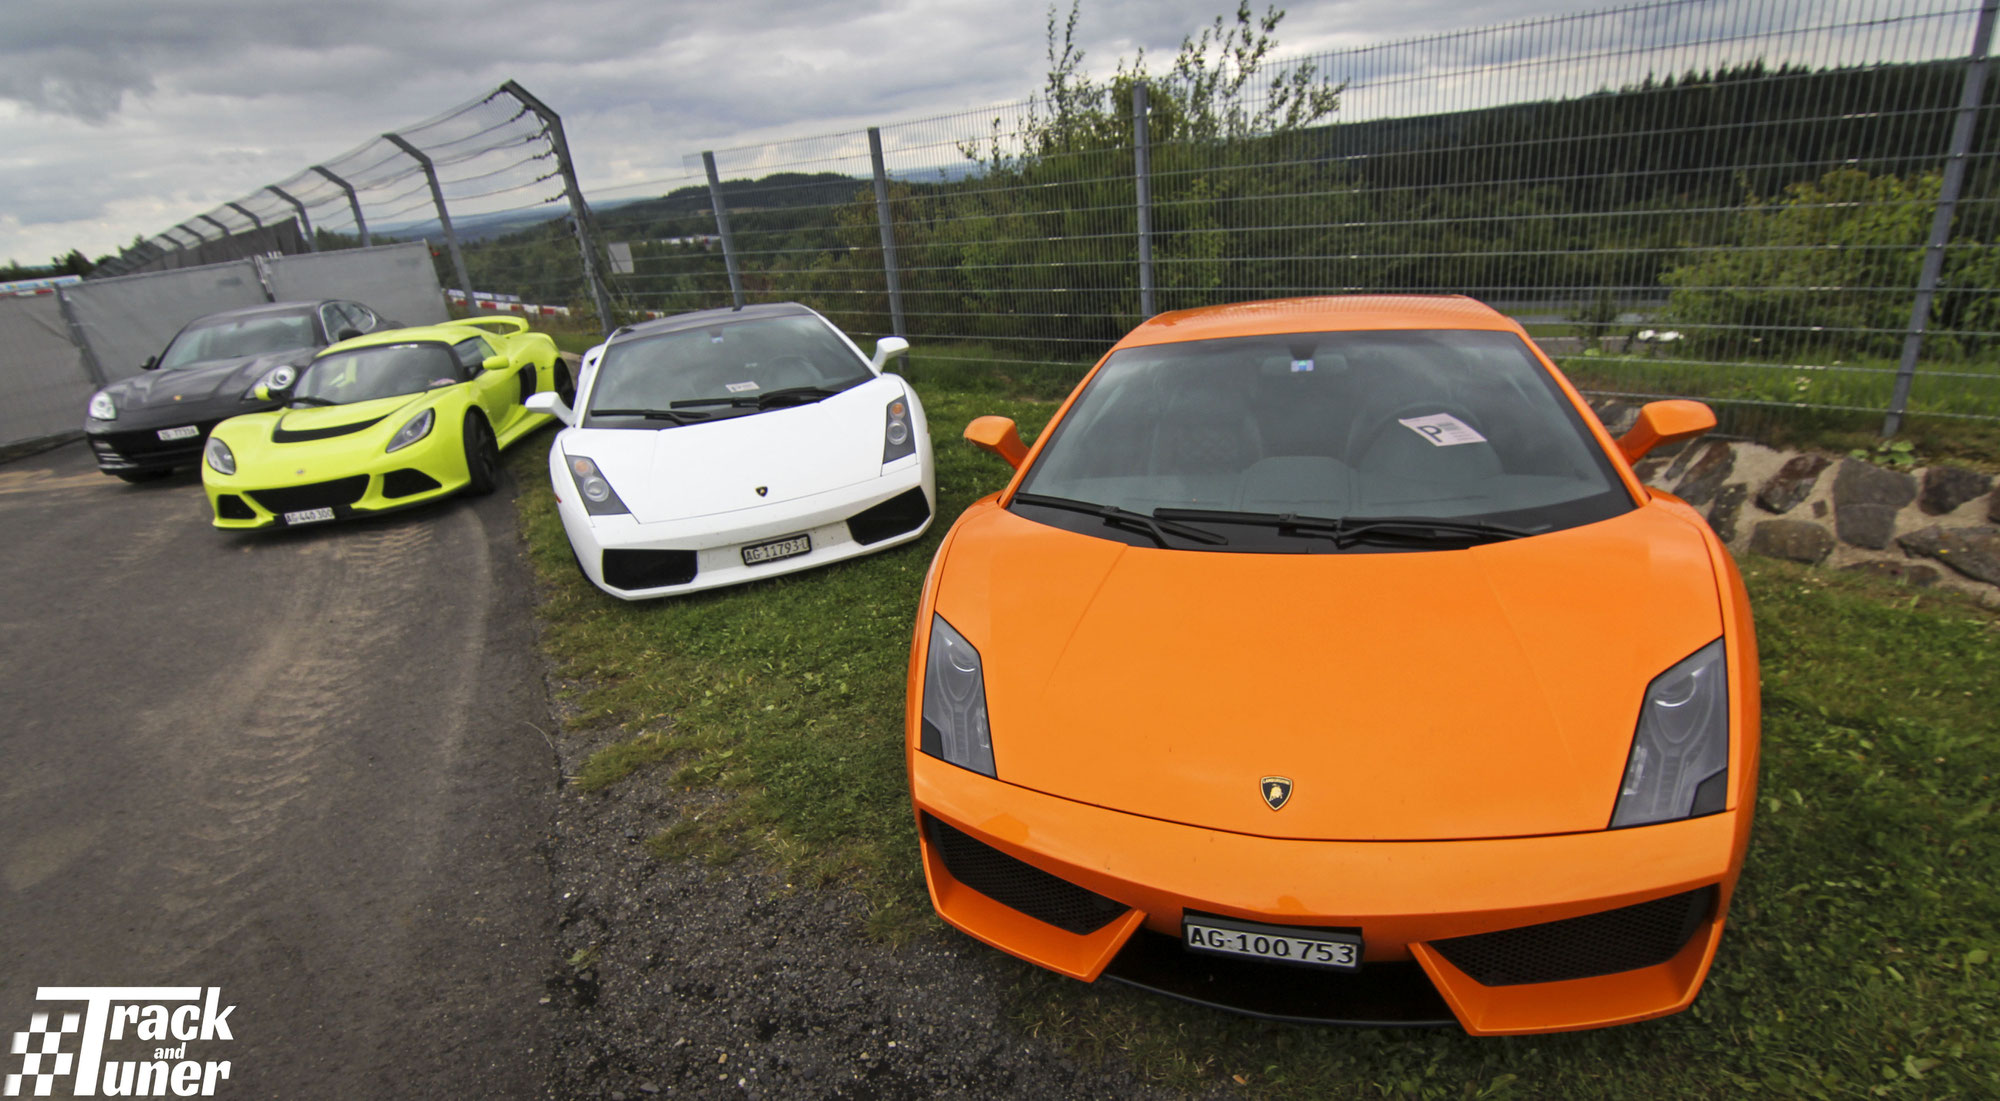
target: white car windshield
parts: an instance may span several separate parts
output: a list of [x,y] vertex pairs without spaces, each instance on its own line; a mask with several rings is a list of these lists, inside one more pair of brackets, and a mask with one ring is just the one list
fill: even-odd
[[[1477,522],[1508,538],[1604,519],[1634,506],[1576,410],[1516,335],[1489,331],[1372,331],[1258,336],[1127,348],[1114,353],[1080,396],[1022,482],[1017,509],[1037,520],[1130,542],[1176,545],[1189,526],[1225,535],[1226,545],[1186,544],[1211,549],[1321,549],[1328,528],[1280,524],[1278,517],[1341,521],[1351,528],[1371,519],[1447,520],[1467,531]],[[1165,532],[1130,515],[1107,523],[1101,507],[1181,523]]]
[[772,408],[818,400],[873,379],[869,366],[819,318],[811,316],[786,316],[736,321],[612,342],[595,371],[587,415],[593,426],[675,423],[749,414]]
[[317,343],[311,313],[230,318],[196,323],[178,334],[162,355],[158,366],[163,369],[185,368],[219,360],[240,358],[313,347]]
[[294,391],[293,405],[324,405],[345,404],[415,393],[465,380],[447,345],[439,342],[413,342],[360,348],[337,352],[319,358],[304,372]]

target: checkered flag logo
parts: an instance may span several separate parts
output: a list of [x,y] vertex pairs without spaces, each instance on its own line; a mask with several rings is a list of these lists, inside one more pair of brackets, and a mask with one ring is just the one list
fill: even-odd
[[81,1033],[81,1015],[76,1013],[62,1014],[60,1028],[52,1028],[48,1012],[33,1013],[28,1031],[13,1033],[10,1053],[23,1059],[20,1072],[7,1074],[4,1081],[4,1097],[23,1096],[23,1086],[32,1082],[32,1096],[51,1097],[56,1078],[73,1074],[75,1053],[60,1050],[64,1037]]

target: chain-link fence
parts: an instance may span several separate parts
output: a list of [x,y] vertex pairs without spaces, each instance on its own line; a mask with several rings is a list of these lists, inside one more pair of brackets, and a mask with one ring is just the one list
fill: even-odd
[[1036,99],[868,129],[686,156],[680,174],[596,191],[594,216],[576,194],[558,119],[515,85],[368,144],[158,236],[131,263],[194,246],[204,227],[243,234],[295,216],[319,248],[362,242],[371,231],[436,240],[441,278],[473,308],[546,309],[591,326],[746,301],[804,300],[857,336],[908,334],[925,354],[1019,374],[1072,379],[1122,333],[1152,312],[1255,298],[1364,291],[1472,294],[1520,320],[1584,388],[1606,395],[1698,395],[1727,408],[1880,416],[1890,432],[1908,415],[2000,420],[2000,214],[1993,151],[1996,83],[1985,80],[1997,0],[1660,0],[1605,11],[1539,19],[1270,63],[1248,78],[1213,64],[1095,82],[1071,70]]

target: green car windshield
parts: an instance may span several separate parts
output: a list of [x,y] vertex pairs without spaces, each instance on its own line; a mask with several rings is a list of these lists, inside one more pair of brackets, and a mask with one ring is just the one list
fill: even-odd
[[[1202,549],[1316,549],[1325,539],[1272,521],[1275,516],[1358,521],[1395,518],[1503,525],[1513,534],[1532,534],[1606,518],[1635,506],[1574,406],[1517,335],[1490,331],[1367,331],[1257,336],[1134,347],[1115,352],[1077,399],[1024,479],[1019,492],[1046,500],[1016,507],[1037,520],[1124,541],[1149,544],[1156,536],[1127,517],[1117,525],[1076,507],[1078,502],[1152,516],[1155,511],[1227,536],[1227,545],[1189,544]],[[1182,515],[1177,510],[1254,514],[1262,520],[1229,521]]]
[[465,381],[447,345],[435,341],[363,347],[334,353],[318,358],[302,375],[294,390],[293,403],[299,405],[347,404],[420,392]]
[[221,360],[241,358],[312,347],[317,343],[311,313],[304,312],[296,314],[262,315],[221,319],[193,324],[177,335],[161,356],[158,366],[162,369],[184,368]]
[[822,321],[813,316],[786,316],[730,322],[612,342],[596,369],[587,415],[594,426],[660,425],[658,420],[646,424],[646,413],[697,420],[752,414],[771,406],[770,394],[821,396],[865,383],[874,377],[866,362]]

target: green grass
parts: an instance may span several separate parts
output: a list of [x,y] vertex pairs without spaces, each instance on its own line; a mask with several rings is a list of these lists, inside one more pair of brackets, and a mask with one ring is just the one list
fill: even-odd
[[[1196,1009],[1113,986],[1083,986],[1008,960],[1010,1012],[1018,1025],[1086,1056],[1119,1056],[1150,1078],[1197,1089],[1212,1083],[1278,1097],[1987,1097],[2000,1095],[2000,898],[1992,884],[2000,862],[2000,746],[1993,710],[2000,673],[2000,618],[1964,599],[1752,558],[1746,562],[1764,657],[1765,743],[1760,809],[1747,869],[1715,967],[1698,1005],[1678,1017],[1600,1032],[1480,1041],[1449,1031],[1350,1030],[1277,1025]],[[917,544],[800,576],[684,599],[626,605],[597,593],[575,574],[537,456],[515,456],[531,556],[544,582],[545,640],[589,721],[622,724],[627,736],[589,762],[579,784],[667,784],[704,793],[700,810],[662,823],[648,847],[659,857],[725,863],[751,851],[813,881],[855,887],[871,902],[876,934],[891,939],[938,928],[924,895],[900,756],[904,681],[913,609],[924,570],[949,520],[976,497],[1004,483],[1005,466],[957,438],[975,414],[1013,415],[1031,438],[1053,411],[1054,378],[1012,377],[921,358],[911,365],[937,444],[940,519]]]

